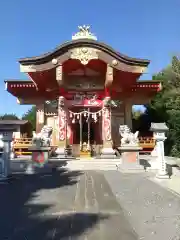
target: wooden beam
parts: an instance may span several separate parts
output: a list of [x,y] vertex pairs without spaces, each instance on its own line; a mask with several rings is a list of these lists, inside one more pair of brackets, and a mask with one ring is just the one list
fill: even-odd
[[113,81],[113,69],[108,63],[107,65],[106,77],[105,82],[105,87],[107,87],[111,86],[111,85]]
[[44,103],[45,99],[43,98],[36,98],[38,99],[34,98],[25,99],[21,98],[17,98],[17,103],[21,105],[34,105],[42,103]]
[[59,86],[61,86],[63,82],[63,73],[62,64],[61,64],[57,66],[56,69],[56,79],[58,83]]
[[98,54],[98,59],[99,59],[105,62],[114,68],[121,71],[135,73],[139,73],[141,74],[145,72],[147,68],[146,66],[132,65],[131,65],[127,63],[122,62],[119,60],[115,58],[107,53],[103,51],[99,51]]

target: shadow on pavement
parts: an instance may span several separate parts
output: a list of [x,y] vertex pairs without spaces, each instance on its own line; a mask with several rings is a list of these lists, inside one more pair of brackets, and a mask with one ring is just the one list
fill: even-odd
[[[29,164],[30,164],[33,162],[29,159],[25,160],[21,159],[17,159],[15,160],[11,160],[11,168],[12,174],[21,173],[25,173]],[[47,165],[42,168],[37,167],[39,168],[34,167],[34,169],[38,171],[39,172],[43,171],[43,170],[47,172],[49,168],[51,172],[51,169],[63,167],[67,165],[67,161],[65,160],[56,160],[54,159],[53,161],[49,161]]]
[[[71,191],[71,188],[67,188],[67,186],[71,186],[77,183],[78,178],[83,172],[75,171],[69,172],[64,169],[59,170],[53,167],[51,173],[37,173],[33,175],[25,175],[24,173],[14,174],[14,178],[7,184],[0,184],[0,240],[6,239],[19,240],[23,239],[34,240],[67,239],[71,236],[74,239],[82,235],[87,229],[91,228],[101,220],[102,220],[108,217],[102,214],[78,213],[73,212],[73,206],[69,206],[72,208],[68,211],[63,213],[63,206],[65,198],[59,194],[56,200],[57,206],[53,206],[53,202],[44,201],[54,194],[58,189],[63,188],[63,191]],[[41,195],[41,198],[37,201],[40,192],[46,190],[45,195]],[[56,207],[56,215],[51,211],[52,207]],[[58,202],[61,202],[61,207],[58,208]]]

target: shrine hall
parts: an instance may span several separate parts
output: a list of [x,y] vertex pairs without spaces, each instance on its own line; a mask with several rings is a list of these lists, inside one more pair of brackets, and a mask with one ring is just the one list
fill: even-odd
[[72,36],[72,40],[63,43],[52,51],[39,56],[25,58],[19,59],[20,71],[27,74],[28,80],[6,80],[5,83],[7,91],[17,98],[18,104],[27,104],[36,106],[36,133],[40,132],[43,126],[46,125],[53,127],[52,141],[52,145],[57,147],[61,153],[68,147],[71,147],[73,156],[77,157],[85,152],[89,152],[93,150],[95,155],[98,156],[105,153],[114,154],[114,148],[120,146],[119,125],[127,125],[132,129],[132,106],[135,105],[147,104],[157,92],[161,90],[161,86],[160,82],[152,80],[147,81],[139,80],[142,74],[146,71],[150,61],[145,59],[141,59],[129,57],[120,53],[111,47],[97,40],[97,38],[90,30],[89,26],[80,26],[79,31]]

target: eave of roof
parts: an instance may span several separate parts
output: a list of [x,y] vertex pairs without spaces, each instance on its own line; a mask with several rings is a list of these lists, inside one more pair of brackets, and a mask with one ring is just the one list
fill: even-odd
[[23,65],[33,64],[37,65],[40,64],[45,63],[63,54],[64,54],[70,49],[77,47],[93,47],[95,48],[103,51],[114,57],[114,58],[119,60],[122,62],[127,63],[131,65],[148,66],[150,62],[150,60],[129,57],[125,55],[118,52],[111,47],[107,45],[104,43],[89,39],[78,39],[80,40],[75,40],[66,42],[56,48],[52,51],[41,55],[39,56],[23,58],[19,59],[19,63]]
[[[26,80],[12,79],[7,79],[9,80],[4,80],[5,83],[13,83],[17,84],[15,83],[20,84],[24,84],[22,83],[26,84],[28,83],[32,84],[34,83],[30,80]],[[157,84],[162,82],[160,81],[162,80],[137,80],[136,83],[139,84],[153,84],[157,83]]]
[[27,80],[15,79],[7,79],[3,81],[6,83],[25,83],[25,84],[29,83],[33,83],[33,81],[28,79]]
[[29,122],[27,121],[29,120],[0,120],[0,125],[23,125]]
[[144,84],[153,84],[158,83],[156,84],[161,83],[161,80],[137,80],[136,83],[141,84],[141,83]]

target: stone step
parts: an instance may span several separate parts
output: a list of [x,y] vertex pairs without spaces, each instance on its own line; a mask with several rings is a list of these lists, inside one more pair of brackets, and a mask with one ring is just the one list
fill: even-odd
[[98,166],[69,166],[61,167],[62,170],[62,168],[72,171],[79,170],[83,171],[84,170],[107,170],[105,171],[114,170],[112,171],[117,170],[117,167],[115,166],[100,166],[96,165]]
[[117,164],[120,162],[103,162],[97,161],[99,162],[95,161],[91,162],[92,161],[69,161],[66,166],[63,167],[66,168],[67,168],[71,170],[117,170]]
[[77,159],[75,160],[67,160],[68,162],[83,163],[81,162],[86,163],[117,163],[121,162],[121,159]]
[[118,166],[118,164],[67,164],[63,166],[101,166],[99,167],[104,166]]
[[74,162],[71,161],[66,163],[68,164],[66,165],[117,165],[118,164],[119,166],[120,162],[76,162],[72,161]]

